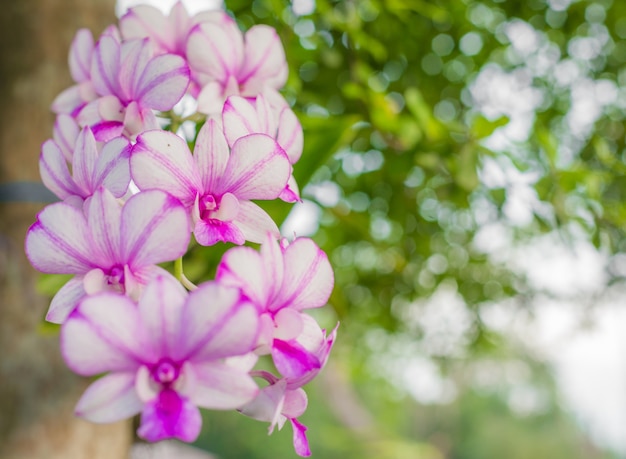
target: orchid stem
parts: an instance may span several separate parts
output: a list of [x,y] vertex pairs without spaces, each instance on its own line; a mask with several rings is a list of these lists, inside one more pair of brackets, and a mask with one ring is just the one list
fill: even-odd
[[183,268],[183,258],[181,257],[176,259],[174,263],[174,273],[175,277],[179,280],[184,287],[191,291],[197,289],[197,286],[193,283],[184,275]]

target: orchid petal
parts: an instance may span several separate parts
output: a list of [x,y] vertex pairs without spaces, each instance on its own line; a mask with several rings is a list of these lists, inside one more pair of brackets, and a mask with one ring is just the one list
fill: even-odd
[[120,198],[127,192],[130,181],[130,160],[131,144],[124,138],[118,137],[106,143],[102,148],[95,167],[94,178],[94,187],[105,186],[115,197]]
[[120,18],[119,24],[122,35],[125,40],[148,37],[154,41],[159,48],[167,52],[172,52],[171,46],[173,39],[171,35],[168,20],[160,10],[152,6],[146,5],[138,5],[128,10],[126,14]]
[[318,358],[294,340],[286,341],[274,339],[272,346],[271,352],[274,363],[278,371],[286,378],[298,378],[308,373],[317,372],[322,366]]
[[305,433],[308,428],[304,425],[298,422],[297,419],[292,418],[288,420],[290,420],[293,430],[293,442],[294,448],[297,454],[302,457],[309,457],[311,453],[307,438]]
[[[217,268],[216,279],[221,283],[225,285],[240,288],[245,296],[253,303],[264,309],[267,303],[269,297],[268,292],[273,286],[266,281],[272,277],[265,274],[268,267],[264,265],[258,252],[249,247],[237,247],[229,250],[224,254],[220,263]],[[269,281],[273,284],[273,279]]]
[[105,264],[98,266],[101,268],[108,268],[117,262],[122,261],[120,248],[121,244],[120,230],[122,207],[111,193],[106,189],[102,188],[95,192],[90,201],[87,210],[87,218],[93,242],[99,251],[104,254],[106,260]]
[[194,150],[194,157],[201,175],[203,187],[205,192],[214,192],[217,188],[217,186],[226,169],[230,154],[229,149],[221,129],[215,120],[209,119],[199,131]]
[[59,146],[52,140],[48,140],[43,144],[39,161],[39,169],[42,181],[46,187],[62,200],[73,195],[84,195],[76,185],[70,174],[66,160]]
[[188,208],[192,205],[201,186],[201,180],[190,152],[185,141],[174,134],[163,131],[149,131],[137,136],[137,142],[133,148],[130,161],[131,174],[134,181],[140,189],[160,189],[166,191],[176,197]]
[[77,138],[73,156],[72,168],[73,172],[73,177],[77,185],[83,190],[84,196],[88,196],[94,192],[94,176],[95,166],[98,156],[96,141],[90,128],[85,126]]
[[180,333],[182,308],[187,296],[185,290],[178,281],[171,277],[159,276],[147,285],[139,301],[138,305],[140,316],[155,349],[161,355],[173,355],[178,343]]
[[274,320],[276,328],[275,327],[274,337],[281,340],[286,341],[292,340],[298,337],[302,333],[304,326],[301,313],[291,308],[283,308],[276,313]]
[[132,417],[142,411],[143,404],[136,394],[134,384],[135,372],[120,372],[107,375],[97,380],[88,387],[80,399],[75,409],[75,414],[92,422],[99,423],[108,423]]
[[91,32],[89,29],[83,28],[78,30],[71,44],[69,58],[69,66],[71,75],[74,81],[78,83],[85,81],[90,80],[91,70],[91,62],[94,46],[94,40]]
[[299,388],[294,390],[288,390],[285,395],[285,399],[282,411],[282,414],[288,418],[296,418],[302,415],[305,411],[307,407],[308,403],[308,399],[306,393],[303,389]]
[[120,66],[120,44],[112,35],[102,35],[96,45],[92,62],[91,73],[91,78],[95,89],[98,94],[102,96],[108,95],[123,96],[123,93],[119,84]]
[[198,408],[181,396],[176,391],[169,389],[163,389],[155,399],[145,405],[141,415],[141,423],[137,432],[140,437],[152,442],[170,438],[176,438],[188,442],[196,441],[201,429],[202,419]]
[[198,25],[191,30],[187,43],[187,58],[192,71],[207,75],[211,79],[216,80],[225,85],[229,76],[237,74],[243,58],[244,52],[243,35],[234,22],[226,22],[219,24],[207,22]]
[[280,237],[280,233],[275,223],[267,213],[257,205],[249,201],[239,201],[240,211],[234,222],[242,233],[246,240],[257,243],[263,243],[269,232],[274,238]]
[[70,315],[63,325],[61,331],[61,350],[66,363],[74,372],[84,376],[90,376],[110,371],[135,371],[144,360],[152,361],[155,356],[145,337],[139,321],[139,313],[134,303],[125,296],[112,293],[101,293],[93,296],[86,297]]
[[224,98],[222,87],[220,83],[215,81],[210,81],[204,85],[197,96],[197,104],[198,102],[197,112],[210,115],[220,114],[223,108]]
[[278,127],[276,139],[278,143],[285,151],[291,164],[295,164],[301,157],[303,149],[303,130],[301,125],[294,112],[288,107],[284,107],[280,113],[278,120]]
[[132,100],[136,101],[139,100],[138,94],[138,87],[141,76],[147,66],[153,55],[152,45],[147,39],[134,39],[123,42],[120,51],[120,74],[118,78],[124,96],[124,100],[128,101]]
[[122,211],[121,224],[121,237],[122,257],[132,269],[144,266],[173,260],[182,256],[186,251],[190,238],[189,216],[186,210],[175,197],[159,190],[148,190],[132,196],[126,203]]
[[53,101],[50,108],[55,114],[65,114],[72,115],[78,109],[82,108],[86,103],[81,94],[81,89],[79,85],[74,85],[68,88],[67,88],[57,95]]
[[102,121],[91,126],[94,136],[98,142],[107,142],[113,139],[122,135],[124,130],[124,124],[119,121]]
[[212,246],[219,242],[231,242],[238,245],[243,245],[246,239],[241,231],[235,223],[216,220],[198,220],[195,225],[193,232],[197,242],[203,246]]
[[60,324],[64,322],[69,315],[76,307],[80,301],[86,294],[86,293],[83,287],[83,279],[79,277],[69,280],[55,295],[52,300],[46,315],[46,320],[50,322]]
[[248,373],[220,362],[208,362],[193,365],[194,379],[195,384],[191,399],[197,405],[205,408],[222,410],[235,409],[251,401],[258,394],[258,387]]
[[140,102],[143,106],[162,111],[170,110],[182,97],[185,93],[189,83],[190,75],[190,71],[185,61],[182,57],[171,54],[155,57],[149,62],[138,80],[133,94],[135,99]]
[[279,90],[285,84],[287,77],[287,67],[285,53],[281,42],[275,29],[265,25],[255,25],[245,33],[245,52],[242,66],[237,76],[241,85],[245,87],[244,95],[258,95],[266,85]]
[[268,292],[267,301],[267,306],[275,299],[282,287],[285,267],[282,250],[272,233],[268,233],[261,247],[260,252],[263,265],[263,270]]
[[223,108],[222,116],[224,127],[224,134],[228,142],[228,145],[232,147],[236,140],[249,134],[258,133],[272,135],[272,133],[262,130],[258,117],[254,102],[250,101],[249,99],[238,96],[230,96],[226,101]]
[[285,399],[286,386],[286,382],[284,379],[269,385],[259,391],[257,396],[253,400],[242,407],[239,411],[243,414],[257,420],[271,423],[270,429],[270,433],[279,420]]
[[223,286],[215,282],[209,282],[203,284],[190,294],[182,316],[181,345],[177,351],[192,362],[209,360],[244,354],[252,350],[256,343],[259,325],[258,312],[252,304],[242,300],[238,289]]
[[290,166],[285,153],[271,137],[263,134],[252,134],[237,140],[233,146],[227,167],[216,191],[218,193],[232,192],[240,199],[275,199],[280,193],[287,182],[290,172]]
[[53,130],[53,138],[63,153],[66,160],[71,163],[76,140],[80,132],[80,129],[75,119],[68,115],[60,114],[56,118]]
[[278,198],[285,202],[291,203],[300,202],[301,200],[298,186],[293,175],[291,175],[285,187],[281,192]]
[[287,247],[284,252],[285,268],[285,278],[280,296],[274,303],[273,310],[277,310],[283,307],[288,307],[298,310],[320,307],[325,305],[332,291],[334,283],[333,271],[327,256],[310,238],[298,238]]
[[33,266],[40,271],[48,273],[71,274],[81,274],[85,273],[102,261],[104,257],[95,250],[86,220],[81,210],[62,202],[49,205],[40,212],[35,223],[31,227],[26,235],[25,250],[28,258]]

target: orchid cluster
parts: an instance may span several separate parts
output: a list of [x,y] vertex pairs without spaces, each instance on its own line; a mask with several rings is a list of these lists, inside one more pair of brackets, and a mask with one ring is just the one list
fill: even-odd
[[[44,208],[26,235],[25,250],[32,265],[41,272],[74,275],[53,298],[45,319],[61,325],[61,352],[69,368],[81,376],[97,377],[77,403],[76,414],[90,421],[106,423],[141,414],[138,435],[149,441],[173,438],[194,442],[202,428],[199,408],[236,410],[252,418],[270,423],[269,431],[291,422],[295,451],[302,456],[311,455],[303,426],[298,420],[308,406],[303,386],[315,377],[326,364],[337,329],[327,334],[305,310],[326,305],[335,281],[327,256],[310,238],[281,239],[276,223],[254,200],[299,201],[299,191],[291,171],[302,153],[303,137],[300,123],[279,91],[287,79],[287,65],[281,43],[274,29],[258,24],[243,34],[234,20],[223,11],[202,12],[191,17],[179,2],[167,16],[151,6],[135,6],[96,40],[87,29],[78,31],[70,48],[69,65],[75,84],[61,93],[51,105],[57,116],[52,138],[41,146],[40,170],[43,183],[61,200]],[[182,273],[182,258],[188,249],[192,235],[199,246],[233,243],[217,267],[215,279],[194,286]],[[256,369],[262,355],[270,357],[276,372]],[[173,275],[158,264],[175,261]],[[262,244],[258,250],[244,243]],[[183,129],[191,122],[195,129]]]

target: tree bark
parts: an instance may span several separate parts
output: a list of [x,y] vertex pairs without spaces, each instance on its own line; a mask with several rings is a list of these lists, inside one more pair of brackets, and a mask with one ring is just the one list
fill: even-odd
[[[36,273],[24,256],[23,243],[26,231],[43,205],[21,202],[0,203],[0,457],[4,459],[122,459],[127,457],[133,433],[129,422],[106,425],[96,425],[74,418],[74,406],[88,382],[71,374],[60,357],[57,334],[42,333],[40,324],[50,301],[35,292]],[[54,118],[49,109],[52,100],[61,90],[71,85],[67,57],[71,40],[78,28],[90,27],[96,38],[107,25],[114,22],[114,0],[20,0],[4,3],[0,17],[0,146],[0,184],[18,181],[39,181],[38,160],[41,143],[51,136]]]

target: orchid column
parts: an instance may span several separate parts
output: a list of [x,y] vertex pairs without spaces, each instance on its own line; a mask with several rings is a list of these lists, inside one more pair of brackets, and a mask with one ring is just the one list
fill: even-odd
[[[88,31],[80,30],[71,46],[69,63],[76,84],[61,93],[52,104],[57,116],[53,138],[43,144],[39,166],[44,184],[62,200],[43,209],[27,234],[24,248],[31,263],[42,272],[74,275],[52,300],[46,320],[61,324],[62,355],[73,372],[97,378],[77,403],[76,414],[94,422],[111,422],[141,413],[138,435],[151,442],[171,437],[194,442],[201,430],[199,408],[235,410],[255,419],[270,422],[269,432],[290,420],[295,451],[302,456],[310,455],[305,426],[300,421],[308,400],[302,387],[319,373],[328,359],[337,330],[327,334],[305,310],[326,305],[335,282],[328,258],[310,238],[281,239],[277,224],[255,201],[279,199],[294,203],[301,198],[291,171],[302,153],[302,127],[279,91],[287,79],[287,63],[277,32],[266,26],[256,26],[242,34],[235,20],[222,11],[206,12],[190,17],[181,3],[176,4],[168,16],[149,6],[136,6],[95,40]],[[226,242],[240,246],[227,251],[217,269],[217,278],[194,285],[183,275],[181,261],[193,236],[201,251]],[[258,370],[257,361],[270,358],[276,371]],[[175,261],[174,275],[157,264]],[[194,122],[197,129],[181,130],[180,124]]]

